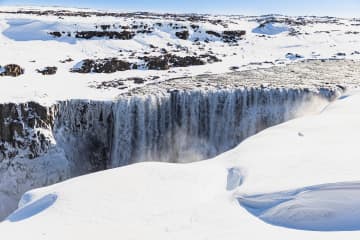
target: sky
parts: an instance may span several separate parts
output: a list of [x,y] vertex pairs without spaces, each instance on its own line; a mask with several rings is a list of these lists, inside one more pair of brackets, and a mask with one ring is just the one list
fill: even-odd
[[59,6],[78,7],[87,7],[99,9],[105,9],[131,11],[144,11],[167,12],[190,13],[212,13],[235,14],[255,15],[275,13],[290,15],[323,15],[354,17],[360,17],[360,0],[220,0],[131,0],[43,0],[0,0],[0,5],[40,5],[51,6],[55,5]]

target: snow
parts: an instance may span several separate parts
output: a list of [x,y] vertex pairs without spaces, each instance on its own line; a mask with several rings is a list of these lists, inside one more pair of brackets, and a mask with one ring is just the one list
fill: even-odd
[[[148,78],[152,76],[159,76],[157,80],[148,80],[144,84],[150,84],[178,77],[231,72],[231,67],[236,66],[239,71],[289,64],[306,59],[360,59],[360,54],[356,54],[359,50],[359,36],[353,33],[360,32],[360,27],[355,19],[332,19],[316,17],[303,17],[314,22],[305,25],[293,26],[283,23],[267,23],[265,27],[259,28],[261,20],[267,17],[219,16],[205,15],[207,21],[195,22],[199,27],[199,31],[195,31],[190,27],[195,23],[188,20],[178,21],[174,19],[156,16],[122,17],[96,17],[65,16],[61,18],[52,15],[44,16],[25,14],[0,13],[0,38],[1,66],[12,63],[18,64],[25,69],[25,74],[16,78],[8,77],[0,77],[0,102],[23,102],[33,100],[47,105],[59,100],[75,99],[114,100],[120,94],[143,85],[134,83],[126,78],[137,77]],[[69,70],[85,59],[92,59],[118,57],[131,62],[135,61],[131,55],[135,53],[135,58],[143,56],[152,51],[150,44],[167,49],[168,52],[183,56],[191,54],[203,54],[212,52],[223,61],[202,66],[194,66],[178,68],[162,71],[140,69],[108,74],[87,74],[71,73]],[[54,31],[74,32],[79,31],[95,30],[95,25],[108,24],[122,25],[126,26],[133,23],[154,26],[154,32],[147,34],[137,34],[132,40],[114,40],[94,38],[90,40],[78,39],[64,35],[58,39],[52,36],[47,32]],[[246,34],[243,40],[239,40],[237,45],[230,45],[223,42],[221,38],[206,34],[206,30],[220,32],[228,30],[245,30]],[[124,79],[125,89],[110,88],[106,89],[98,89],[90,87],[97,83],[111,81],[115,79]],[[187,27],[190,35],[188,40],[182,40],[175,37],[176,30],[169,27],[169,23],[177,23],[179,27]],[[54,66],[58,67],[57,75],[43,76],[36,72],[36,69],[42,69],[47,66]],[[7,7],[1,6],[0,11],[35,10],[30,7]],[[212,24],[211,21],[220,19],[229,26],[226,28],[219,24]],[[286,58],[288,53],[298,54],[304,58]],[[293,36],[289,35],[290,28],[302,34]],[[72,57],[73,62],[60,63],[58,62]],[[57,8],[43,8],[39,10],[61,10]],[[202,46],[197,46],[194,41],[198,38]],[[336,56],[339,52],[347,54],[345,56]],[[86,10],[67,9],[73,11],[84,11]],[[153,25],[162,22],[162,26]],[[181,46],[180,50],[174,46]],[[208,43],[203,41],[209,39]],[[168,46],[169,42],[173,47]]]
[[320,185],[308,187],[291,191],[257,195],[238,198],[239,203],[256,216],[268,223],[291,228],[318,231],[348,231],[360,229],[359,219],[360,213],[359,209],[360,205],[359,201],[360,197],[360,182],[345,182],[343,183],[337,183]]
[[73,44],[76,42],[72,39],[64,37],[56,39],[47,32],[54,31],[58,31],[69,30],[69,27],[59,24],[56,22],[45,22],[37,20],[29,19],[7,19],[7,23],[9,26],[3,33],[4,36],[15,41],[37,41],[35,40],[44,41],[54,41],[54,40],[62,42],[62,41]]
[[290,31],[290,29],[287,25],[283,24],[275,23],[268,23],[263,26],[259,26],[258,28],[253,29],[253,33],[269,35],[276,35],[281,33]]
[[[236,239],[243,237],[254,239],[276,239],[280,238],[297,239],[358,239],[360,235],[359,231],[343,231],[347,230],[359,230],[359,218],[360,186],[358,180],[359,154],[356,141],[360,132],[358,125],[360,118],[360,92],[352,92],[345,98],[340,98],[328,106],[320,113],[290,121],[268,129],[250,138],[234,149],[210,160],[188,164],[178,164],[147,162],[101,172],[76,178],[45,188],[33,190],[25,194],[18,210],[8,217],[6,221],[0,224],[0,231],[5,238],[20,239],[30,236],[37,239],[60,239],[69,238],[96,239],[100,237],[108,239],[141,239],[145,237],[153,239]],[[326,231],[337,231],[330,234]],[[306,229],[301,231],[295,229]]]
[[[184,164],[145,162],[75,178],[48,187],[32,190],[24,194],[16,211],[0,224],[1,236],[6,239],[119,239],[225,239],[229,240],[242,238],[261,239],[359,239],[360,233],[352,230],[360,230],[360,185],[358,176],[359,158],[358,144],[360,113],[360,92],[354,91],[327,106],[321,113],[297,119],[268,129],[250,138],[232,150],[206,161]],[[249,85],[263,81],[263,86],[283,81],[297,87],[321,87],[324,83],[358,85],[355,63],[344,61],[339,64],[329,62],[318,68],[319,63],[306,63],[272,71],[261,69],[250,74],[244,70],[281,66],[311,59],[336,59],[359,60],[359,19],[343,19],[303,17],[314,22],[297,26],[281,23],[269,23],[259,27],[262,17],[228,16],[205,16],[208,21],[198,22],[200,31],[193,31],[190,26],[193,22],[155,16],[121,17],[65,17],[4,13],[0,15],[0,74],[6,64],[15,63],[25,68],[25,74],[18,77],[0,77],[0,102],[21,102],[33,100],[49,105],[59,100],[78,99],[115,101],[126,93],[147,92],[161,88],[160,84],[152,85],[172,78],[207,74],[226,73],[234,66],[246,77],[243,84]],[[137,57],[147,55],[151,44],[182,56],[194,53],[201,54],[212,52],[223,60],[210,65],[171,69],[167,71],[140,69],[108,74],[74,74],[69,70],[80,66],[83,60],[114,57],[133,62],[132,53]],[[70,177],[70,164],[83,164],[84,170],[90,167],[82,162],[69,163],[65,149],[51,149],[48,154],[33,161],[23,158],[1,163],[12,167],[0,169],[0,189],[10,189],[11,196],[19,197],[27,189],[50,184]],[[94,30],[95,24],[108,24],[127,25],[132,23],[153,25],[158,22],[163,23],[150,34],[139,34],[129,40],[92,39],[86,40],[65,36],[58,38],[49,35],[49,31],[63,31]],[[221,32],[227,30],[246,30],[246,36],[236,44],[225,44],[220,37],[210,36],[205,31]],[[91,86],[123,78],[126,89],[98,89]],[[189,29],[189,40],[178,39],[169,24],[174,22]],[[179,86],[179,81],[185,88],[205,79],[188,77],[168,84],[162,91]],[[125,78],[136,77],[150,78],[158,75],[157,80],[149,80],[145,90]],[[86,155],[81,152],[82,145],[70,137],[58,140],[66,146],[78,144],[74,155]],[[46,66],[57,66],[57,75],[43,76],[35,71]],[[236,84],[236,75],[225,75],[221,83]],[[0,7],[0,11],[14,11],[31,7]],[[3,194],[0,202],[15,204]],[[224,21],[228,27],[210,22],[219,19]],[[205,89],[219,87],[209,81]],[[193,42],[210,40],[199,47]],[[15,207],[2,205],[0,211]],[[71,57],[74,62],[59,63]],[[300,74],[296,81],[288,77]],[[57,8],[39,8],[43,10],[60,10]],[[110,164],[122,159],[116,158]],[[228,126],[227,134],[232,132]],[[87,10],[68,9],[74,11]],[[114,148],[115,153],[121,152]]]

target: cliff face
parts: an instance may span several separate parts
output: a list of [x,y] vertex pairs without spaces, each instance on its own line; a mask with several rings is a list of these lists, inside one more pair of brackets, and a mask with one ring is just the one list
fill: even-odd
[[53,109],[42,106],[34,102],[30,102],[23,104],[0,104],[0,160],[14,157],[18,155],[32,159],[39,156],[44,153],[46,153],[52,140],[43,130],[51,130],[54,123],[54,113]]
[[47,185],[61,181],[70,177],[67,167],[67,162],[61,150],[55,148],[56,144],[52,131],[55,121],[55,107],[45,107],[33,102],[21,104],[5,103],[7,104],[0,104],[0,219],[6,216],[9,212],[17,207],[17,201],[25,191],[33,188]]
[[283,122],[296,116],[300,109],[310,104],[316,99],[321,98],[329,100],[337,94],[334,90],[322,90],[266,88],[237,88],[218,90],[179,90],[165,91],[144,95],[122,96],[116,102],[70,100],[57,103],[50,107],[45,107],[33,102],[18,104],[9,103],[0,105],[0,217],[3,217],[16,207],[16,202],[24,192],[32,188],[44,186],[83,174],[143,161],[188,162],[209,158],[232,148],[248,137],[268,127]]

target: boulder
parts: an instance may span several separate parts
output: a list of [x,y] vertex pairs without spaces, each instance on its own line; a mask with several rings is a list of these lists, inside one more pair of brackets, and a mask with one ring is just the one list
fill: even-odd
[[0,65],[0,76],[9,76],[16,77],[20,75],[24,74],[24,69],[19,66],[20,65],[14,64],[9,64],[2,67]]
[[88,73],[92,72],[99,73],[113,73],[119,71],[124,71],[129,70],[133,68],[133,64],[130,63],[116,58],[108,58],[104,59],[96,59],[98,60],[86,59],[84,60],[76,66],[71,69],[71,72],[84,73]]
[[189,37],[189,31],[185,30],[185,31],[176,32],[175,35],[180,39],[187,40]]
[[40,70],[38,69],[36,70],[37,72],[42,74],[43,75],[52,75],[56,74],[57,70],[57,67],[45,67],[44,69]]

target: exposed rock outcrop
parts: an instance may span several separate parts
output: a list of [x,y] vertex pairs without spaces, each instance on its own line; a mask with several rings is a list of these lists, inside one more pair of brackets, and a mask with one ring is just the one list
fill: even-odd
[[18,156],[22,157],[26,157],[31,159],[37,157],[42,154],[46,153],[52,142],[51,133],[54,122],[54,113],[52,108],[45,107],[35,102],[31,102],[24,104],[15,104],[11,103],[5,104],[0,104],[0,158],[8,158],[10,159]]
[[52,75],[56,74],[56,73],[58,69],[57,67],[46,67],[42,69],[38,69],[36,70],[37,72],[42,74],[43,75]]
[[0,65],[0,76],[7,76],[16,77],[20,75],[24,74],[24,69],[19,66],[20,65],[14,64],[9,64],[2,67]]
[[185,30],[185,31],[176,32],[175,34],[179,39],[186,40],[188,39],[190,34],[189,35],[189,31]]
[[134,32],[126,31],[119,32],[115,31],[80,31],[75,33],[75,37],[77,38],[84,39],[89,39],[97,37],[98,38],[102,38],[106,37],[110,39],[128,40],[133,38],[135,35],[135,33]]
[[88,73],[92,72],[99,73],[111,73],[119,71],[124,71],[132,69],[133,65],[131,63],[117,59],[118,58],[107,58],[105,59],[100,59],[94,60],[90,59],[86,59],[79,63],[74,67],[70,70],[73,72],[82,73]]

